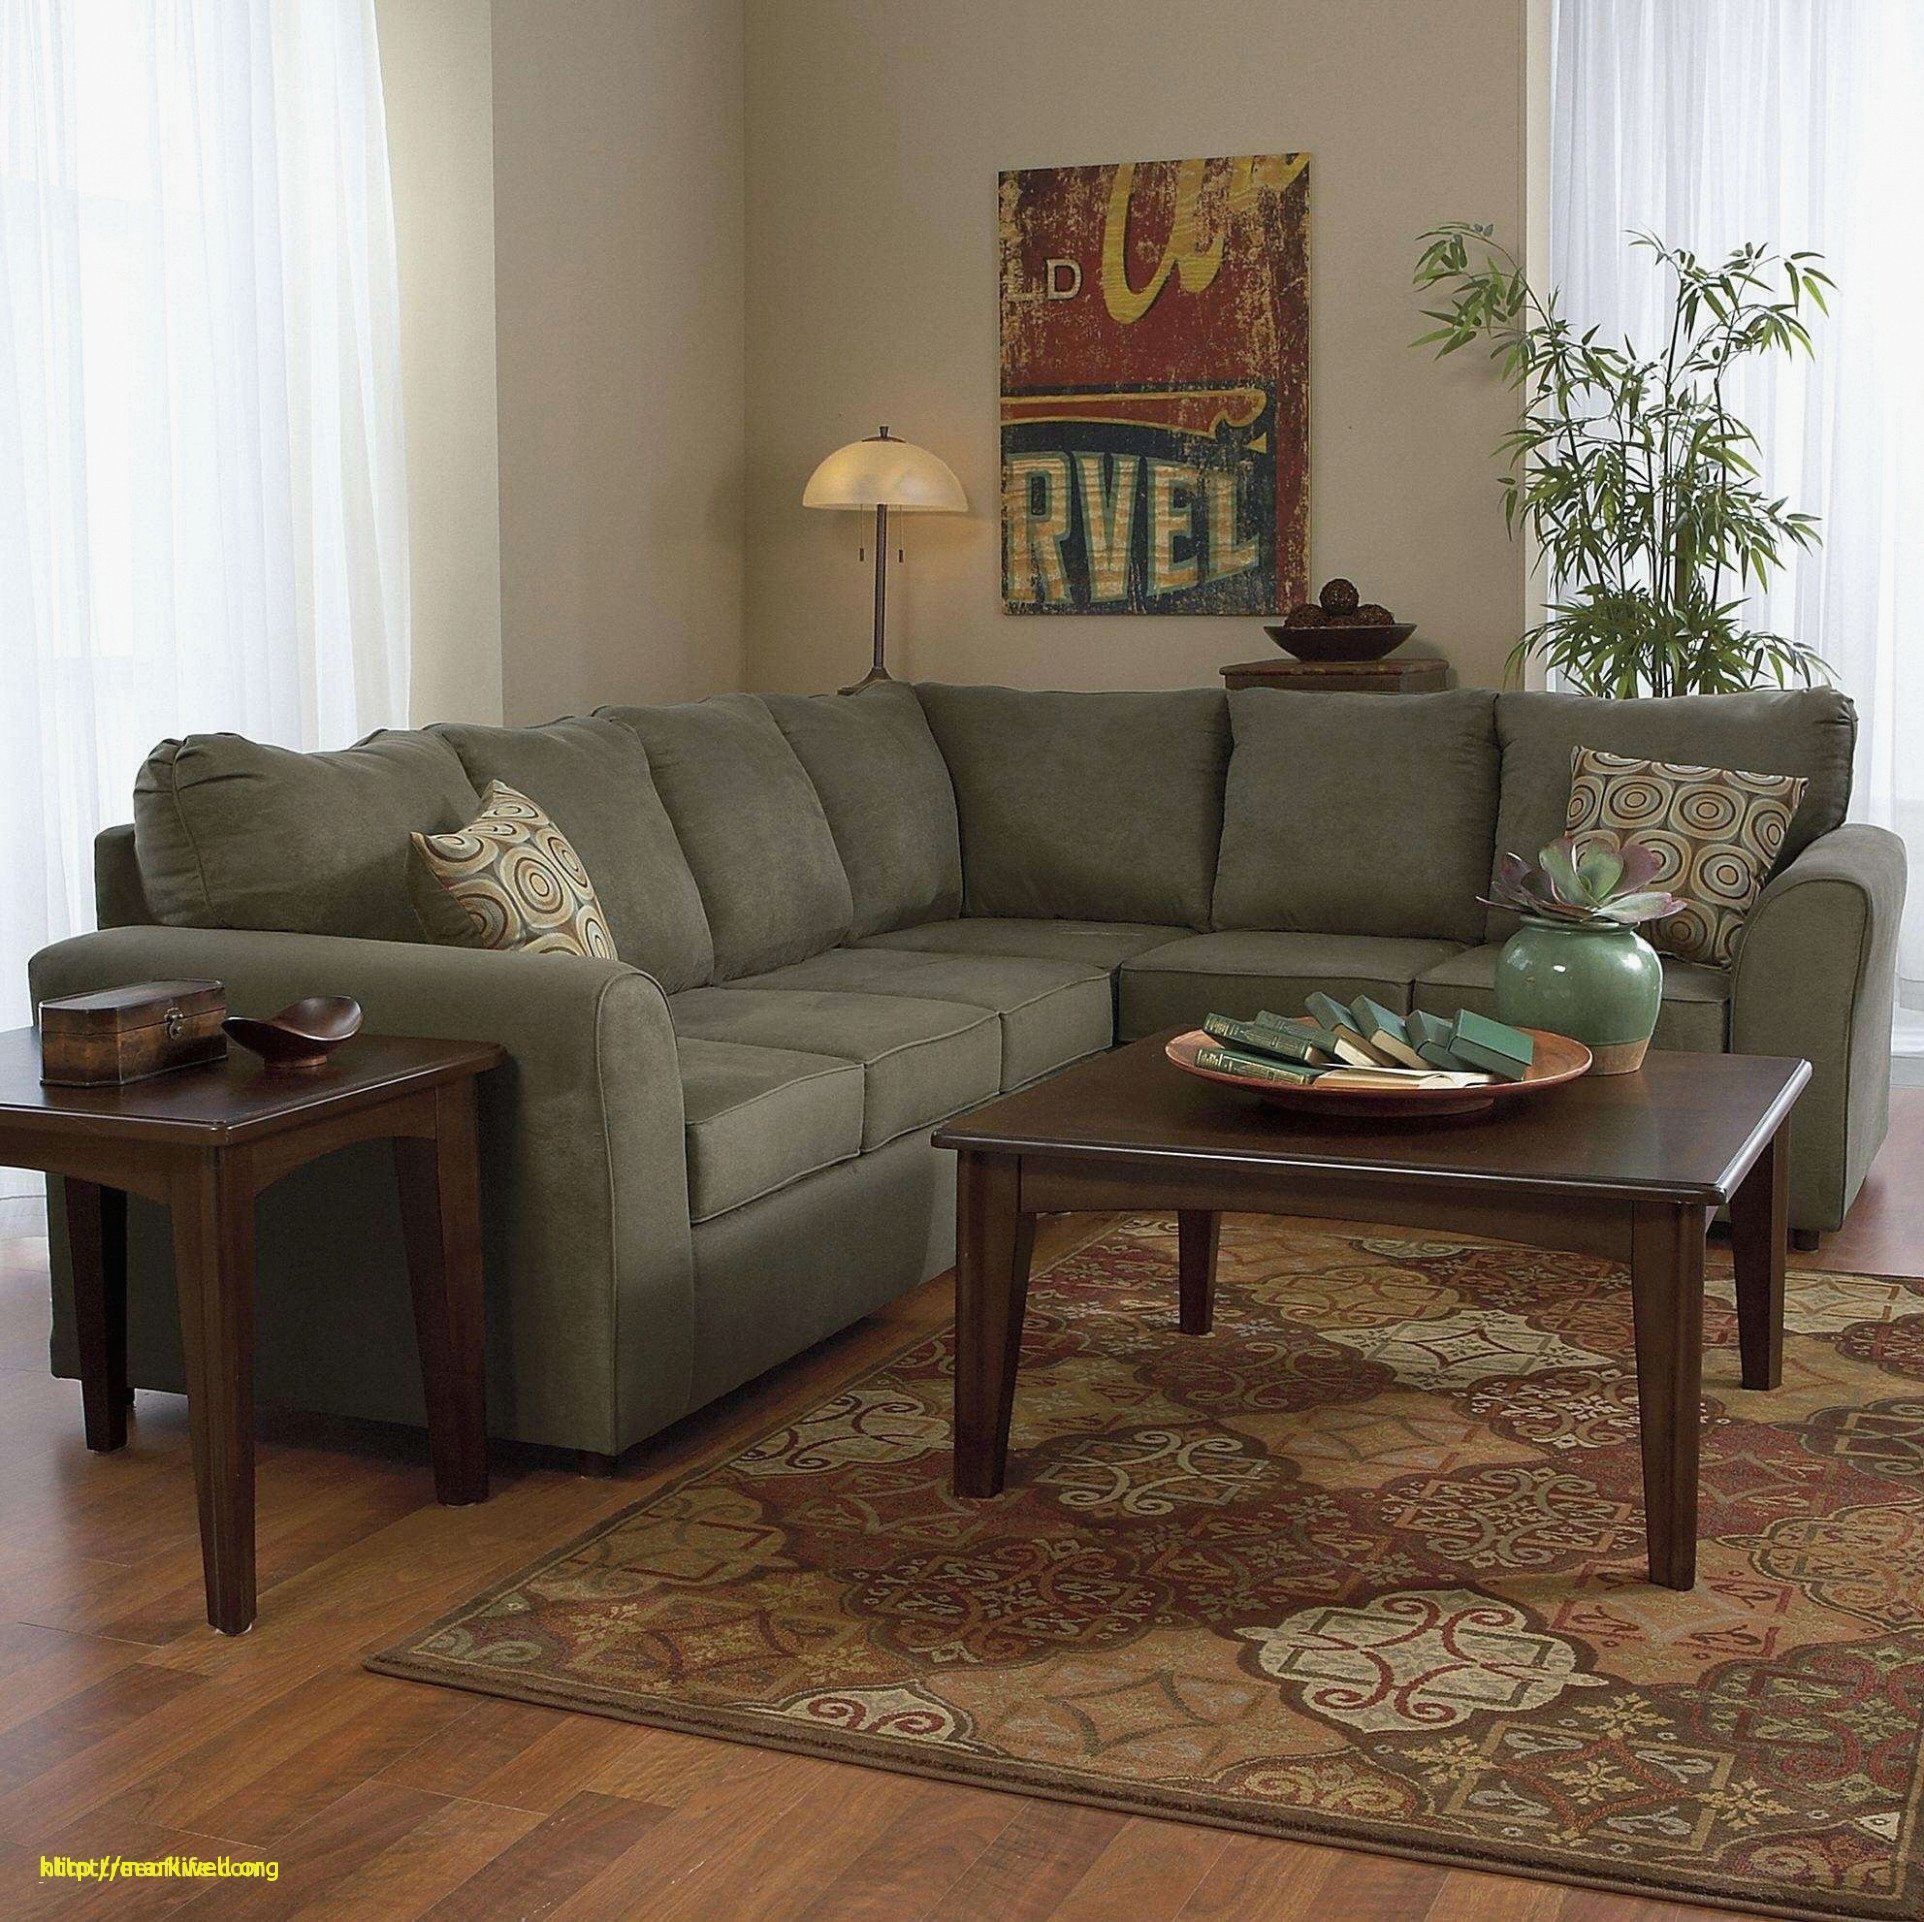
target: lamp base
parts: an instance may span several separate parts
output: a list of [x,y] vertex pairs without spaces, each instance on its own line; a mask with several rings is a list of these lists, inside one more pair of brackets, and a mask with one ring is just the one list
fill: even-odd
[[890,682],[893,678],[885,668],[877,664],[858,682],[837,691],[843,695],[853,695],[878,682]]

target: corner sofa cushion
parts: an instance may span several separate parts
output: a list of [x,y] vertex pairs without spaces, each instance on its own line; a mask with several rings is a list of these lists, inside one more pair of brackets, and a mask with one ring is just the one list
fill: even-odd
[[1043,920],[1014,917],[970,917],[931,923],[865,938],[860,946],[934,954],[1012,957],[1072,961],[1111,971],[1128,957],[1185,937],[1192,931],[1181,927],[1068,920]]
[[731,985],[731,990],[822,990],[892,995],[982,1007],[999,1015],[1002,1029],[1001,1088],[1006,1092],[1110,1046],[1113,1040],[1113,996],[1109,969],[1068,961],[1004,956],[931,954],[876,948],[840,948],[780,970]]
[[962,893],[959,833],[953,785],[912,687],[893,681],[876,683],[851,695],[763,695],[762,700],[806,771],[819,798],[849,880],[853,909],[850,934],[857,937],[960,914]]
[[853,911],[849,883],[817,792],[765,706],[753,695],[732,694],[670,707],[606,707],[596,712],[629,728],[641,739],[658,790],[700,892],[713,940],[715,978],[724,980],[777,967],[834,946],[847,935]]
[[1080,693],[924,684],[917,690],[953,781],[960,821],[967,914],[1208,926],[1229,743],[1226,698],[1219,690]]
[[[1653,1042],[1657,1048],[1701,1052],[1724,1052],[1727,1047],[1727,1016],[1731,980],[1726,970],[1662,956],[1663,998]],[[1459,952],[1419,975],[1412,989],[1412,1006],[1441,1015],[1453,1015],[1464,1006],[1492,1017],[1496,1014],[1494,980],[1502,943],[1491,943]]]
[[134,800],[136,850],[148,903],[162,925],[253,929],[419,942],[424,938],[408,892],[409,834],[459,831],[480,811],[480,798],[451,747],[425,732],[381,731],[348,749],[308,753],[254,742],[231,732],[161,742],[136,777]]
[[[1849,699],[1833,688],[1816,688],[1660,699],[1605,699],[1550,693],[1505,693],[1496,700],[1496,726],[1502,757],[1501,790],[1491,864],[1509,850],[1533,860],[1539,849],[1563,833],[1571,791],[1573,749],[1583,745],[1617,755],[1687,764],[1802,776],[1808,783],[1784,841],[1778,868],[1844,820],[1851,790],[1857,715]],[[1485,921],[1488,939],[1503,939],[1517,926],[1515,915],[1493,908]]]
[[430,730],[452,748],[478,790],[499,779],[541,805],[576,850],[601,902],[620,959],[652,975],[669,993],[708,982],[714,966],[713,944],[699,891],[654,782],[646,752],[635,732],[608,719],[570,718],[540,726],[512,727],[448,724]]
[[1228,694],[1233,743],[1227,778],[1221,851],[1214,892],[1214,924],[1219,929],[1267,929],[1475,941],[1481,937],[1485,912],[1477,898],[1488,884],[1499,791],[1494,691],[1471,689],[1401,697],[1252,688]]
[[677,1037],[685,1125],[691,1221],[706,1221],[861,1152],[865,1077],[860,1064],[846,1059],[690,1037]]
[[1171,1027],[1195,1027],[1209,1011],[1245,1016],[1266,1009],[1285,1015],[1300,1011],[1309,993],[1321,990],[1347,1002],[1364,993],[1397,1012],[1408,1011],[1412,981],[1456,952],[1456,945],[1434,940],[1293,932],[1237,931],[1195,936],[1126,960],[1118,976],[1118,1039],[1129,1042]]
[[995,1013],[977,1006],[871,994],[713,986],[670,997],[669,1008],[677,1036],[836,1057],[861,1064],[864,1075],[863,1149],[874,1149],[914,1129],[926,1127],[998,1093],[1002,1035]]

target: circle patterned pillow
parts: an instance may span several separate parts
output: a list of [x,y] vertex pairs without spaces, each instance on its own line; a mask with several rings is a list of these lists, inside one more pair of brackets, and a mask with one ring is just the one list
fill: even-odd
[[1580,746],[1574,749],[1566,831],[1576,836],[1602,829],[1652,848],[1662,863],[1648,885],[1679,897],[1686,906],[1645,930],[1654,947],[1683,959],[1719,967],[1730,966],[1742,927],[1783,847],[1789,825],[1808,784],[1806,778],[1632,758]]
[[409,886],[417,917],[431,940],[451,945],[615,958],[614,943],[592,882],[573,845],[537,802],[496,780],[485,791],[483,813],[460,832],[433,834],[411,833]]

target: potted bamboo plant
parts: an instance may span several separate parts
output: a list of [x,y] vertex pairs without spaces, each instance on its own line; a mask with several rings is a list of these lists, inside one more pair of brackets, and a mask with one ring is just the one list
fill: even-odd
[[1424,234],[1414,284],[1441,303],[1424,311],[1437,325],[1417,342],[1447,356],[1481,340],[1523,398],[1523,418],[1498,446],[1506,522],[1529,529],[1539,545],[1554,596],[1543,622],[1525,633],[1509,659],[1513,678],[1532,656],[1576,691],[1607,696],[1718,693],[1825,677],[1825,662],[1808,644],[1744,625],[1745,596],[1767,585],[1791,548],[1817,544],[1817,521],[1764,488],[1756,462],[1757,436],[1731,412],[1727,391],[1731,368],[1749,356],[1811,352],[1807,313],[1822,310],[1832,283],[1811,251],[1782,254],[1748,243],[1714,265],[1646,234],[1633,239],[1674,282],[1666,339],[1655,354],[1571,326],[1554,291],[1539,296],[1488,225],[1453,222]]

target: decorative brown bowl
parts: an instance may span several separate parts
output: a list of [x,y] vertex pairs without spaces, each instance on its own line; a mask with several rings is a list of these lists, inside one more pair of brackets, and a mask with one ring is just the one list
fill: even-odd
[[1327,622],[1315,625],[1266,624],[1265,631],[1280,649],[1305,662],[1371,662],[1385,657],[1415,632],[1415,624],[1340,624]]
[[1167,1042],[1164,1054],[1178,1068],[1198,1078],[1254,1093],[1273,1106],[1328,1118],[1408,1120],[1482,1113],[1515,1098],[1534,1094],[1584,1075],[1592,1065],[1591,1051],[1574,1039],[1546,1031],[1524,1029],[1536,1042],[1533,1061],[1522,1081],[1494,1081],[1477,1087],[1393,1090],[1346,1087],[1339,1082],[1287,1085],[1254,1080],[1197,1065],[1197,1050],[1221,1045],[1199,1029],[1176,1037]]
[[333,1050],[356,1034],[363,1024],[363,1011],[358,1001],[346,996],[311,996],[295,1001],[268,1019],[231,1016],[222,1025],[227,1035],[242,1047],[261,1056],[271,1070],[312,1070],[324,1066]]

